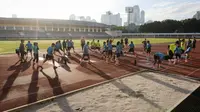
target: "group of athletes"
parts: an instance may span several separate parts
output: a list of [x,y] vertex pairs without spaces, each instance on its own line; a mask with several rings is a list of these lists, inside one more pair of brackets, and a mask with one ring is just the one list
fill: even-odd
[[102,46],[101,48],[100,42],[98,39],[96,42],[94,38],[90,44],[90,46],[88,41],[87,44],[84,44],[85,40],[83,37],[81,40],[81,45],[86,45],[82,47],[83,49],[83,54],[82,58],[80,62],[82,62],[82,60],[86,57],[89,61],[90,62],[89,50],[93,52],[96,51],[97,51],[98,55],[101,55],[103,60],[104,58],[106,62],[106,63],[113,62],[115,62],[115,65],[119,65],[120,64],[119,62],[119,58],[120,56],[124,56],[124,52],[127,53],[125,52],[133,53],[134,56],[136,56],[136,55],[134,51],[135,46],[133,42],[131,40],[131,42],[129,45],[128,38],[122,39],[116,43],[116,45],[115,46],[113,37],[112,39],[107,39],[107,41],[104,41]]
[[[48,60],[52,60],[53,61],[54,69],[55,67],[54,55],[56,54],[57,51],[62,57],[62,54],[61,52],[63,52],[65,56],[65,54],[70,55],[70,51],[72,48],[75,53],[74,48],[74,42],[71,40],[66,39],[68,40],[63,40],[62,44],[61,41],[57,41],[56,43],[52,43],[47,49],[47,54],[43,57],[45,57],[45,60],[44,60],[42,65],[41,66]],[[34,42],[32,46],[32,44],[29,40],[25,46],[24,42],[26,41],[22,40],[21,41],[21,42],[18,48],[15,49],[16,53],[18,56],[21,62],[24,63],[28,57],[28,53],[30,53],[31,57],[32,60],[33,58],[33,63],[35,66],[35,62],[39,67],[38,63],[39,59],[39,47],[37,42]]]
[[[154,61],[153,68],[160,68],[160,65],[163,60],[168,60],[169,64],[174,64],[179,63],[182,58],[185,62],[188,62],[189,57],[191,57],[191,51],[195,51],[196,45],[196,39],[197,38],[193,37],[193,41],[189,38],[187,42],[183,38],[181,41],[180,37],[175,43],[169,44],[167,50],[168,48],[167,54],[162,53],[160,52],[156,52],[154,55]],[[157,63],[157,67],[156,65]]]
[[[90,51],[92,52],[99,53],[102,57],[107,63],[111,62],[115,62],[115,65],[120,65],[119,58],[125,54],[130,52],[135,58],[136,61],[137,56],[135,52],[135,46],[132,40],[129,44],[128,38],[121,39],[121,41],[116,42],[116,46],[114,43],[114,38],[104,41],[102,47],[99,40],[98,39],[96,42],[94,38],[91,42],[87,41],[87,43],[84,37],[82,37],[81,40],[81,45],[83,54],[81,59],[80,60],[81,64],[84,60],[88,60],[90,64]],[[157,63],[158,66],[156,67],[160,68],[160,65],[163,60],[168,60],[171,65],[172,61],[174,65],[175,64],[179,62],[181,58],[184,58],[186,62],[189,57],[191,50],[196,48],[196,40],[194,37],[193,42],[190,38],[186,44],[185,39],[179,40],[172,44],[168,45],[168,49],[167,54],[166,54],[159,52],[154,53],[154,60],[153,67],[155,68]],[[52,43],[47,49],[47,54],[43,57],[46,57],[41,66],[48,60],[52,60],[53,62],[54,67],[55,67],[54,56],[57,51],[60,55],[61,56],[66,55],[70,56],[70,50],[73,49],[74,53],[74,42],[71,40],[63,40],[61,44],[61,41],[57,41],[56,43]],[[39,50],[38,43],[34,41],[33,46],[29,40],[25,46],[24,44],[24,40],[21,40],[20,46],[16,50],[16,52],[22,62],[26,62],[25,56],[29,53],[31,54],[31,58],[33,58],[34,65],[36,61],[38,67],[39,54]],[[151,50],[152,45],[151,47],[150,41],[149,41],[145,39],[142,43],[143,43],[145,53],[148,61],[150,60]],[[33,53],[34,59],[32,56],[32,51]]]

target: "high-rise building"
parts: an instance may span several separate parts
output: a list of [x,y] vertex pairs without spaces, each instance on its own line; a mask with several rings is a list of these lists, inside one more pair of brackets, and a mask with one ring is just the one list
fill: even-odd
[[145,11],[143,9],[141,12],[140,18],[141,16],[140,20],[140,24],[144,24],[145,22]]
[[12,14],[12,18],[17,18],[17,15],[16,14]]
[[96,22],[96,20],[94,19],[92,19],[91,22]]
[[108,12],[105,13],[107,14],[102,14],[101,19],[101,23],[108,24],[106,25],[111,25],[122,26],[122,18],[120,17],[120,13],[116,14],[111,13],[109,10]]
[[73,13],[71,16],[70,14],[69,20],[76,20],[76,17]]
[[85,21],[85,17],[83,16],[81,16],[79,17],[80,21]]
[[127,24],[129,24],[133,23],[137,25],[144,24],[145,18],[145,12],[142,10],[140,13],[140,9],[138,5],[136,5],[132,7],[126,7],[125,10],[127,14]]
[[192,17],[195,18],[198,20],[200,20],[200,11],[197,11],[195,15]]
[[86,19],[86,21],[91,21],[91,17],[89,16],[87,16]]

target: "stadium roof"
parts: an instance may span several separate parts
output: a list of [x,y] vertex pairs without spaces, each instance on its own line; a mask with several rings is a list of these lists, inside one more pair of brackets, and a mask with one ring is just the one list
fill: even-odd
[[0,23],[9,24],[34,24],[38,22],[38,24],[53,25],[71,25],[84,26],[88,26],[103,27],[107,27],[107,25],[100,23],[94,22],[82,21],[72,20],[56,19],[49,19],[33,18],[6,18],[0,17]]

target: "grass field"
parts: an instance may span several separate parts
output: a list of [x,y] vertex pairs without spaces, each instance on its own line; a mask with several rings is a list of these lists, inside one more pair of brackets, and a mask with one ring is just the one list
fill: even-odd
[[[0,41],[0,54],[15,53],[15,50],[18,46],[19,48],[20,41]],[[54,43],[57,41],[55,40],[33,40],[30,42],[33,42],[37,41],[39,45],[40,50],[45,50],[52,44],[50,43]],[[174,42],[178,39],[172,39],[156,38],[149,38],[146,40],[150,40],[151,44],[158,43],[163,43]],[[135,38],[133,39],[129,39],[129,43],[131,41],[133,41],[135,45],[141,44],[144,39],[145,38]],[[80,40],[73,40],[75,45],[75,48],[80,48]],[[100,42],[102,46],[102,42],[105,41],[107,41],[102,39],[101,38]],[[114,42],[115,43],[121,39],[115,39]],[[25,45],[27,42],[28,41],[25,41]],[[87,40],[90,41],[92,40]]]

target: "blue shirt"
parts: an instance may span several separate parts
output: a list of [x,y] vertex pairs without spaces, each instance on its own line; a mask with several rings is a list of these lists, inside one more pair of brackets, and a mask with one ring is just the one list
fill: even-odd
[[146,44],[147,49],[150,49],[151,48],[151,44],[147,43],[147,46]]
[[107,51],[107,48],[108,50],[106,43],[103,47],[103,50],[106,51]]
[[47,54],[52,56],[53,54],[53,47],[49,47],[47,50]]
[[26,43],[27,49],[32,49],[32,44],[31,43],[27,43],[27,45]]
[[176,47],[175,52],[176,53],[181,54],[182,50],[181,52],[181,47]]
[[117,45],[116,48],[116,53],[121,53],[121,50],[120,45]]
[[155,55],[160,57],[161,60],[163,60],[165,55],[163,53],[157,52],[156,51]]
[[83,54],[89,54],[89,47],[86,43],[83,48]]
[[132,43],[130,44],[129,45],[130,48],[134,48],[134,44]]
[[108,46],[108,50],[112,50],[112,45],[109,41]]
[[68,41],[68,47],[72,47],[72,42]]
[[60,49],[60,44],[58,42],[55,46],[56,49]]
[[119,47],[122,52],[123,47],[122,44],[119,44]]
[[38,54],[39,47],[37,46],[33,46],[33,52],[37,54]]

